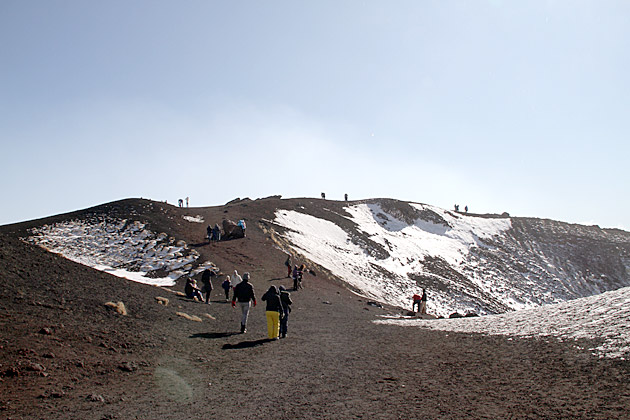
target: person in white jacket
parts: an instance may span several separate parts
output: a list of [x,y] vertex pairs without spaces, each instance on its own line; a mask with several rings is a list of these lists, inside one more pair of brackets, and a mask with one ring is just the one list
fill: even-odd
[[242,277],[238,274],[237,270],[234,270],[234,275],[232,279],[232,285],[233,289],[237,285],[242,281]]

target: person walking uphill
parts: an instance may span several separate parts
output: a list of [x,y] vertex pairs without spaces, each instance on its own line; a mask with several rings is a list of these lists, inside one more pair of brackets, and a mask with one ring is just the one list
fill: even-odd
[[417,294],[414,294],[412,298],[413,301],[412,306],[412,312],[415,312],[416,304],[418,312],[420,312],[421,304],[421,296]]
[[422,314],[426,314],[427,292],[426,294],[426,292],[424,288],[421,299],[420,312]]
[[246,333],[246,328],[249,310],[253,301],[254,308],[257,304],[253,285],[249,284],[250,274],[247,272],[243,274],[242,281],[234,287],[234,295],[231,304],[234,309],[237,300],[238,301],[242,311],[241,326],[241,333]]
[[205,269],[203,273],[201,278],[202,284],[202,291],[205,295],[205,303],[208,304],[210,303],[210,299],[211,293],[213,289],[212,281],[211,280],[216,274],[215,272],[209,269]]
[[269,339],[277,340],[279,335],[280,319],[283,314],[283,310],[278,289],[275,285],[272,285],[262,297],[262,301],[266,301],[266,315]]
[[286,290],[284,286],[279,286],[280,294],[280,299],[283,311],[283,316],[280,321],[280,338],[286,338],[287,334],[288,324],[288,317],[291,310],[291,304],[293,303],[290,297],[290,293]]
[[229,274],[225,279],[222,284],[222,288],[224,289],[225,295],[225,300],[226,302],[229,301],[229,293],[232,285],[231,282]]

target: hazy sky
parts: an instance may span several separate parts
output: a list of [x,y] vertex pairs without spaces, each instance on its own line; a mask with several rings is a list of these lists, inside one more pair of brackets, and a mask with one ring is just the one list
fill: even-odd
[[400,1],[106,1],[0,0],[0,170],[1,224],[47,216],[129,197],[141,197],[174,202],[189,195],[191,206],[219,205],[237,197],[318,197],[323,190],[329,199],[390,197],[451,208],[456,202],[474,212],[495,212],[630,229],[629,159],[630,151],[630,1],[580,1],[420,0]]

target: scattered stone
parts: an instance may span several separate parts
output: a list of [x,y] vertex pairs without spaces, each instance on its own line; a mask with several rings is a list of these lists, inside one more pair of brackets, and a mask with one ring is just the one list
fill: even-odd
[[460,314],[456,312],[449,315],[449,318],[463,318],[463,315]]
[[112,302],[107,302],[104,304],[106,307],[114,309],[118,313],[124,316],[128,314],[125,306],[123,302],[120,301],[116,303]]
[[87,402],[88,401],[93,402],[100,402],[105,403],[105,398],[101,395],[95,394],[91,394],[86,397]]
[[478,317],[479,315],[475,313],[468,313],[464,316],[467,317]]
[[133,372],[137,370],[138,369],[138,365],[134,362],[125,362],[121,364],[120,364],[118,368],[123,371],[128,372]]
[[52,359],[56,358],[55,357],[54,353],[46,353],[42,355],[43,358]]
[[331,302],[327,301],[323,301],[322,303],[324,304],[331,305]]
[[176,316],[177,315],[191,321],[199,322],[203,322],[201,318],[197,316],[191,315],[181,312],[176,312]]
[[157,296],[156,298],[155,296],[156,301],[161,305],[166,306],[168,306],[169,302],[169,299],[164,297]]
[[45,367],[40,364],[31,362],[29,362],[23,367],[28,371],[39,372],[43,372],[45,371]]
[[10,367],[3,371],[1,376],[6,377],[16,377],[20,375],[20,370],[16,367]]
[[383,308],[383,305],[377,302],[369,301],[368,300],[367,305],[380,308]]
[[212,320],[216,320],[217,319],[213,316],[207,313],[205,313],[204,316]]
[[46,326],[39,331],[39,334],[46,335],[52,335],[52,330]]

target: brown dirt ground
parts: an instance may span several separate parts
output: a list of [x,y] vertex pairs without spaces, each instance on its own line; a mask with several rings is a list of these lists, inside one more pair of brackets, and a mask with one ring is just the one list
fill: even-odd
[[[374,308],[323,271],[306,278],[305,289],[291,294],[294,302],[287,339],[267,342],[263,303],[252,310],[247,334],[238,334],[239,314],[221,299],[223,292],[216,283],[211,305],[189,301],[167,290],[135,283],[98,272],[17,240],[27,227],[55,219],[1,227],[0,244],[0,416],[10,419],[183,419],[208,418],[263,419],[358,419],[363,418],[394,419],[426,418],[453,419],[630,419],[630,362],[598,359],[568,343],[442,332],[373,324],[378,315],[400,312],[394,308]],[[180,209],[144,200],[127,200],[97,209],[122,215],[136,213],[156,231],[164,231],[197,246],[203,257],[216,263],[225,273],[250,271],[258,297],[271,285],[291,285],[285,276],[284,255],[268,232],[276,203],[273,199],[242,202],[216,208]],[[182,214],[202,215],[207,222],[220,222],[223,217],[248,218],[248,238],[205,245],[205,225],[185,222]],[[123,301],[129,313],[123,317],[103,304],[108,301]],[[201,324],[175,315],[178,311],[203,318]],[[158,295],[171,299],[168,306],[159,305],[155,299]],[[305,199],[288,202],[296,207],[313,202]],[[183,290],[181,281],[173,290]]]

